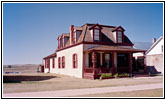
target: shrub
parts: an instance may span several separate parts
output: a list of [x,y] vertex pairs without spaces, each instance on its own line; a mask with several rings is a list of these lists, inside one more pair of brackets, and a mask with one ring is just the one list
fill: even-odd
[[112,73],[108,73],[110,74],[102,74],[101,77],[104,78],[108,77],[112,77]]
[[116,79],[118,77],[118,73],[117,73],[113,75]]
[[121,73],[120,72],[119,77],[125,76],[129,76],[129,74],[125,73]]

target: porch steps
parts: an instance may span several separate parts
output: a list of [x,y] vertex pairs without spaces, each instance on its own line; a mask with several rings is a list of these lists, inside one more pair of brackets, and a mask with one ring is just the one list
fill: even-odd
[[93,73],[85,73],[83,77],[86,79],[94,79]]
[[86,79],[99,79],[100,75],[95,75],[92,73],[86,73],[86,75],[85,73],[83,77]]

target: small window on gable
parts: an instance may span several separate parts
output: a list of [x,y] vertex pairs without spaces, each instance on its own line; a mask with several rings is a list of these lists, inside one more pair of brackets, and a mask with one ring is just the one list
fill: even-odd
[[75,30],[73,33],[73,43],[76,43],[78,40],[82,32],[81,30]]
[[77,32],[77,36],[76,40],[78,40],[82,32],[81,30],[80,30],[75,31]]
[[98,42],[102,40],[100,40],[101,36],[100,38],[101,34],[101,30],[102,28],[98,25],[91,27],[90,30],[91,37],[92,37],[94,42]]
[[117,39],[118,43],[122,43],[122,37],[123,39],[122,35],[122,31],[117,31]]
[[100,33],[99,35],[99,29],[94,29],[94,41],[99,41],[99,40],[100,36],[99,38]]

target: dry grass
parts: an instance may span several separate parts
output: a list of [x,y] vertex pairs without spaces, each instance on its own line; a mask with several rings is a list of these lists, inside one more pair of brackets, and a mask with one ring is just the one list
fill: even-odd
[[74,97],[163,97],[163,89],[152,89],[150,90],[144,90],[138,91],[126,92],[122,92],[110,93],[96,94],[85,95],[77,96]]
[[[98,80],[80,79],[72,77],[64,76],[66,75],[48,74],[36,73],[34,74],[30,74],[12,75],[6,75],[9,76],[24,76],[24,78],[22,78],[25,80],[23,80],[20,80],[20,83],[3,83],[3,92],[6,93],[26,92],[44,91],[50,91],[59,90],[70,89],[87,88],[101,87],[122,86],[132,85],[143,84],[159,83],[163,82],[163,80],[162,76],[151,77],[141,78],[130,78],[114,79],[102,80]],[[47,76],[51,76],[51,78],[40,80],[41,81],[37,80],[28,81],[27,77],[25,76],[41,76],[45,77]],[[25,78],[27,80],[24,79]]]

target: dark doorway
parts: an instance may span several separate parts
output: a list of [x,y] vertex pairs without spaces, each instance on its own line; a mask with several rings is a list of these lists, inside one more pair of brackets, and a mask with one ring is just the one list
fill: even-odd
[[129,72],[129,57],[128,53],[118,53],[117,56],[117,68],[118,72]]

